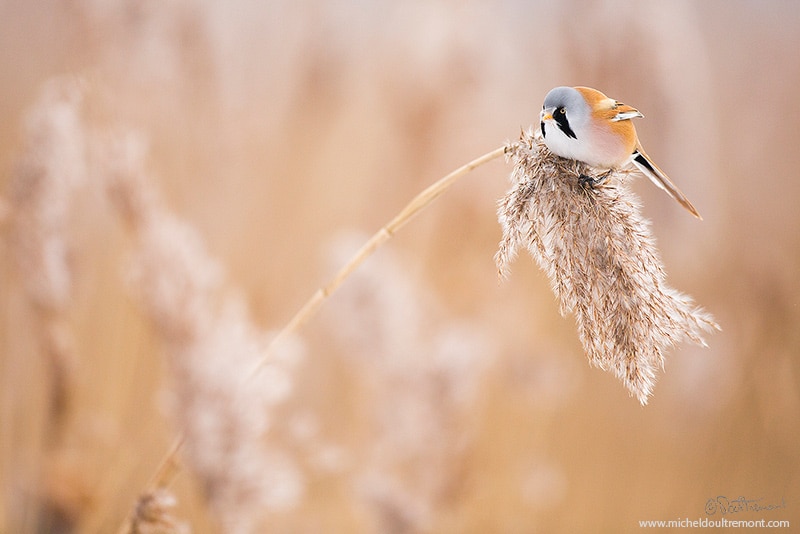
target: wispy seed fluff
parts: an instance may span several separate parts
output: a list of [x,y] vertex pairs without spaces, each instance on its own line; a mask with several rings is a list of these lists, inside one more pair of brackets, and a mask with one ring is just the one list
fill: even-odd
[[637,198],[617,174],[600,185],[591,186],[581,183],[580,175],[593,176],[598,171],[581,163],[556,156],[547,149],[540,136],[524,131],[519,141],[507,145],[506,156],[514,166],[510,177],[513,187],[499,203],[498,217],[504,233],[495,258],[501,276],[505,276],[520,246],[525,246],[548,277],[559,301],[561,315],[571,313],[575,316],[581,341],[591,363],[614,373],[644,405],[652,393],[658,366],[663,368],[665,347],[687,340],[705,346],[701,333],[719,328],[710,315],[694,304],[691,298],[667,286],[665,271],[646,220],[641,215]]

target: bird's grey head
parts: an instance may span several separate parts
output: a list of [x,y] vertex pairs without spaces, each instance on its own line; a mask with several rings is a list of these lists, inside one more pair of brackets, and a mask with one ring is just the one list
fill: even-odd
[[549,133],[545,126],[545,121],[554,120],[560,131],[568,137],[577,138],[575,131],[580,130],[590,115],[590,108],[583,96],[579,91],[572,87],[561,86],[553,89],[546,95],[541,115],[542,131],[545,136]]

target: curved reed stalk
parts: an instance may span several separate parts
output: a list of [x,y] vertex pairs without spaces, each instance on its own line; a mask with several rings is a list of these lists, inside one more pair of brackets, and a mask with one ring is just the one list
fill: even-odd
[[[277,347],[311,319],[325,302],[362,263],[416,215],[440,196],[461,177],[479,166],[499,157],[506,152],[506,146],[495,149],[471,161],[438,180],[416,196],[393,218],[370,238],[336,274],[328,283],[316,291],[278,334],[272,339],[263,356],[247,376],[250,381],[257,376],[258,372],[267,363]],[[143,492],[133,512],[120,527],[119,533],[131,532],[139,509],[156,495],[159,490],[168,486],[179,472],[179,464],[177,458],[185,442],[185,434],[181,433],[160,463]]]
[[322,286],[313,294],[280,332],[271,341],[263,358],[251,373],[255,375],[268,359],[274,348],[289,336],[294,333],[316,314],[327,298],[331,296],[361,263],[371,255],[417,214],[442,194],[462,176],[481,165],[499,157],[505,153],[507,149],[504,145],[475,159],[453,171],[428,187],[411,200],[398,214],[372,236],[351,258],[326,285]]

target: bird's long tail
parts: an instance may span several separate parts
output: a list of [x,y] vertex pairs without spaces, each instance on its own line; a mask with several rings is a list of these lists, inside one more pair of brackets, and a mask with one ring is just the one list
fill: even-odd
[[702,220],[701,216],[689,200],[658,166],[650,159],[640,146],[637,146],[632,155],[632,163],[657,186],[662,189],[698,219]]

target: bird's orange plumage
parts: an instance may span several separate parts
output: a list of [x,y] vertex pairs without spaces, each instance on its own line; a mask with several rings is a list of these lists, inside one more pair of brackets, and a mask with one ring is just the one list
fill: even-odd
[[637,146],[638,140],[634,124],[631,120],[611,121],[615,116],[621,113],[632,112],[638,113],[638,110],[632,107],[608,97],[601,92],[595,89],[587,87],[575,87],[583,96],[592,109],[592,115],[597,118],[596,124],[601,124],[608,128],[616,138],[623,140],[626,150],[629,155]]

